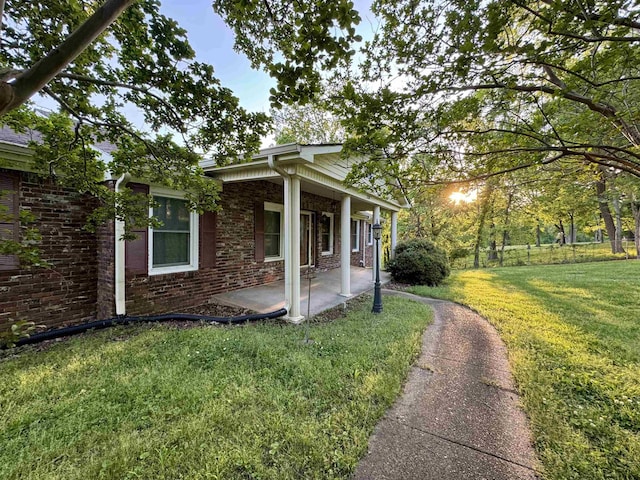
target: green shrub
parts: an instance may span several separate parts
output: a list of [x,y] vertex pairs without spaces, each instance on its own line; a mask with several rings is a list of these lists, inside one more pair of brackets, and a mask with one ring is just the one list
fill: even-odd
[[416,285],[424,285],[435,286],[440,284],[450,273],[450,265],[445,251],[435,245],[431,242],[425,239],[415,239],[400,243],[396,247],[395,258],[388,265],[388,269],[395,281]]

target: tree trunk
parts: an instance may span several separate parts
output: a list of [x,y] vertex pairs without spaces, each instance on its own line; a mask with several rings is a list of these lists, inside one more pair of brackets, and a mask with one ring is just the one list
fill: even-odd
[[489,241],[489,250],[488,254],[487,259],[492,261],[497,260],[498,256],[497,253],[496,230],[494,221],[492,221],[490,226]]
[[509,193],[507,199],[507,204],[505,210],[504,225],[502,235],[502,240],[500,252],[499,263],[500,266],[503,266],[504,252],[505,248],[508,238],[508,230],[510,210],[511,205],[513,196],[513,194]]
[[537,223],[536,224],[536,247],[541,247],[541,235],[540,220],[538,219],[536,219]]
[[622,243],[622,229],[621,206],[620,197],[616,195],[612,200],[615,216],[615,253],[625,253]]
[[566,243],[566,235],[564,225],[562,220],[560,217],[559,221],[560,222],[554,226],[558,229],[558,233],[556,237],[556,240],[559,245],[562,246]]
[[417,238],[419,238],[423,237],[423,230],[422,225],[421,216],[415,209],[411,209],[409,210],[411,213],[411,217],[413,217],[413,228],[415,232]]
[[479,207],[478,223],[474,248],[474,268],[480,268],[480,248],[482,240],[482,235],[487,214],[490,207],[490,201],[492,193],[492,187],[488,184],[485,189],[480,200]]
[[597,243],[601,243],[603,242],[603,238],[602,231],[600,227],[600,222],[601,218],[597,217],[595,218],[596,224],[596,229],[594,233],[594,242]]
[[576,235],[575,220],[573,212],[569,212],[570,222],[569,242],[567,243],[574,244],[575,244],[576,240]]
[[615,240],[616,232],[615,224],[609,208],[608,201],[605,195],[606,185],[603,174],[601,172],[601,176],[596,183],[596,190],[599,209],[601,215],[604,222],[611,246],[612,253],[623,253],[616,250],[616,244]]
[[631,207],[634,220],[634,240],[636,251],[636,258],[640,260],[640,201],[634,199],[631,203]]

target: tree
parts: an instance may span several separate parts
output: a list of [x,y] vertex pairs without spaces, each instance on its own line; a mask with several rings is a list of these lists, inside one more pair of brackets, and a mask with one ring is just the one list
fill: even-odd
[[[468,1],[456,0],[444,3],[434,0],[377,0],[372,9],[382,18],[382,28],[365,49],[366,59],[345,89],[339,108],[354,134],[349,144],[354,150],[374,154],[393,162],[417,154],[439,155],[444,160],[479,159],[486,164],[494,157],[501,158],[486,175],[570,159],[601,165],[640,176],[640,63],[638,5],[634,0],[611,2],[554,2],[550,0]],[[493,141],[478,145],[476,137],[490,137]]]
[[322,143],[342,143],[345,133],[339,121],[332,113],[316,103],[309,103],[304,105],[286,105],[278,109],[272,109],[270,114],[273,119],[276,144],[297,143],[307,144]]
[[[0,0],[2,23],[0,50],[0,113],[3,123],[17,130],[33,127],[42,133],[42,144],[34,145],[37,164],[44,175],[55,171],[58,181],[100,198],[104,207],[93,216],[96,222],[106,218],[141,218],[145,212],[129,193],[116,194],[100,183],[107,168],[116,174],[127,173],[188,192],[192,209],[214,209],[217,196],[216,186],[202,177],[198,164],[202,155],[213,156],[221,162],[241,157],[257,149],[270,124],[267,115],[245,112],[230,90],[220,85],[212,66],[194,60],[195,55],[186,38],[186,32],[172,20],[160,14],[158,0],[36,0],[32,1]],[[255,67],[265,68],[279,83],[272,93],[273,104],[308,100],[320,87],[320,70],[352,56],[351,43],[358,40],[353,26],[360,20],[350,0],[298,2],[243,0],[214,0],[213,7],[236,32],[236,48],[248,55]],[[37,115],[28,100],[38,92],[58,103],[62,113]],[[108,166],[90,146],[105,139],[118,147]],[[145,126],[137,129],[127,118],[133,110],[142,113]]]

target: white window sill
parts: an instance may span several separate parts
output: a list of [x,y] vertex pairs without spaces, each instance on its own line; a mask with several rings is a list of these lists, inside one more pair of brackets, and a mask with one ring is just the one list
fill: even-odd
[[168,274],[181,273],[195,271],[199,270],[197,266],[189,265],[177,265],[179,266],[161,267],[151,268],[149,271],[149,276]]
[[284,260],[284,257],[280,257],[282,256],[278,257],[265,257],[264,261],[265,263],[272,262],[280,261]]
[[328,251],[324,252],[321,252],[321,256],[329,256],[333,255],[333,251]]

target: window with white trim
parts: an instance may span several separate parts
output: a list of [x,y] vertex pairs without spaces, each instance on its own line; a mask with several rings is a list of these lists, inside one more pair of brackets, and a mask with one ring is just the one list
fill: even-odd
[[156,189],[152,189],[153,205],[150,210],[150,214],[158,219],[161,225],[150,229],[149,242],[149,274],[173,273],[196,270],[198,266],[198,218],[197,213],[189,211],[188,203],[180,193]]
[[371,223],[367,223],[367,245],[373,245],[373,224]]
[[264,253],[265,261],[274,261],[283,259],[284,245],[284,206],[280,204],[265,202],[264,207]]
[[351,219],[351,228],[350,232],[351,236],[351,248],[352,252],[358,252],[360,249],[360,221],[358,220]]
[[334,213],[322,212],[320,223],[320,231],[321,253],[323,255],[329,255],[333,254],[334,246]]

